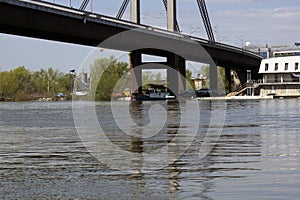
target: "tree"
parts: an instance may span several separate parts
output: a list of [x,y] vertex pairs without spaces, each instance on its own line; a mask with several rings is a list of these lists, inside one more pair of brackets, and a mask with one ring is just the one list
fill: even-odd
[[[226,81],[225,70],[226,69],[222,67],[218,67],[218,88],[225,88],[223,89],[228,88],[228,81]],[[200,73],[205,77],[209,78],[208,79],[206,82],[207,86],[211,85],[210,84],[210,79],[209,81],[210,73],[210,66],[208,65],[204,66],[203,66]]]
[[47,73],[44,69],[40,69],[40,70],[33,73],[31,82],[32,84],[32,90],[39,96],[44,96],[47,92]]
[[3,96],[10,98],[15,98],[18,100],[22,100],[27,98],[26,94],[29,89],[28,87],[30,84],[31,75],[30,71],[23,66],[22,66],[13,70],[2,72],[0,74],[0,95]]
[[3,71],[5,72],[0,72],[0,96],[4,98],[5,97],[10,97],[12,89],[11,88],[11,73],[7,71]]
[[194,89],[195,88],[194,84],[192,80],[192,72],[188,69],[186,69],[186,86],[187,88],[185,89]]
[[32,74],[31,83],[31,87],[33,92],[37,94],[39,96],[53,96],[57,93],[70,93],[72,89],[73,85],[73,77],[69,74],[65,74],[57,70],[53,70],[53,68],[48,68],[47,70],[41,69],[37,71]]
[[48,68],[46,75],[47,79],[47,90],[48,94],[51,94],[49,95],[54,96],[57,92],[58,87],[56,86],[58,85],[59,71],[57,70],[53,70],[53,68]]
[[[129,87],[129,76],[127,76],[129,71],[129,68],[127,63],[123,62],[117,62],[115,58],[116,57],[111,56],[108,58],[104,58],[96,60],[92,66],[90,71],[91,73],[91,90],[94,95],[95,100],[110,100],[113,92],[122,92],[122,89],[125,89],[125,87]],[[117,83],[119,80],[123,82],[120,87],[116,88],[115,87]],[[124,76],[128,78],[120,79]]]
[[43,97],[47,96],[50,97],[54,97],[56,93],[60,92],[65,94],[70,93],[73,87],[73,77],[69,74],[65,74],[56,70],[49,68],[47,70],[41,69],[35,72],[31,72],[23,66],[18,67],[12,70],[0,72],[0,98],[2,99],[6,97],[7,99],[24,100],[31,100],[37,97]]
[[74,79],[72,75],[71,74],[67,74],[59,73],[59,76],[57,80],[58,84],[58,89],[57,87],[58,92],[66,94],[70,94],[68,93],[72,92],[74,81]]

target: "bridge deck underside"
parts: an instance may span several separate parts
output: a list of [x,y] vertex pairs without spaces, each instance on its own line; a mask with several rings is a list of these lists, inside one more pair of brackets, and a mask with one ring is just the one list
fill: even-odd
[[[37,7],[34,9],[32,8],[19,6],[2,2],[0,2],[0,32],[10,34],[44,39],[64,42],[92,46],[97,46],[106,39],[119,33],[135,28],[130,26],[123,25],[116,22],[95,20],[87,15],[78,15],[73,13],[69,13],[61,11],[56,13],[47,11],[48,10]],[[235,49],[229,49],[225,47],[218,47],[208,43],[201,43],[199,42],[219,66],[228,67],[238,70],[245,70],[249,69],[257,73],[261,59],[259,58]],[[144,37],[148,37],[146,33]],[[155,36],[159,38],[163,36]]]
[[96,46],[102,41],[113,35],[114,35],[126,30],[123,28],[119,28],[111,25],[99,24],[94,22],[88,21],[87,16],[85,20],[83,16],[77,17],[61,15],[47,12],[40,10],[34,10],[26,8],[16,6],[12,6],[7,4],[1,4],[0,11],[0,17],[1,21],[0,31],[4,33],[37,38],[51,40],[84,45],[91,46]]

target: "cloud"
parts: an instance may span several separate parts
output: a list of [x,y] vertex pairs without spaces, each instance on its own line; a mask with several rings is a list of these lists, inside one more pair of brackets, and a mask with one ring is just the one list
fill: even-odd
[[281,8],[274,8],[254,9],[232,10],[227,10],[216,12],[211,15],[212,20],[219,28],[221,33],[231,38],[231,40],[239,40],[232,38],[239,35],[256,43],[268,42],[281,43],[289,44],[295,42],[299,37],[300,27],[296,25],[299,24],[298,20],[300,17],[299,7],[283,7]]
[[265,19],[269,18],[270,19],[274,18],[287,19],[294,19],[300,16],[300,12],[299,11],[300,7],[282,7],[284,8],[264,9],[252,9],[234,10],[230,10],[220,11],[214,14],[215,16],[220,17],[225,17],[234,18],[238,17],[249,18],[260,18],[264,17]]

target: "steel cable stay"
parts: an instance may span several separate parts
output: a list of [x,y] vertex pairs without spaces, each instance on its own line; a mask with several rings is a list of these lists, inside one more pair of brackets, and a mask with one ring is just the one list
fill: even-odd
[[91,0],[84,0],[81,5],[79,9],[79,10],[84,11],[85,10],[87,6],[90,1]]
[[215,40],[212,27],[210,21],[209,16],[205,2],[205,0],[201,0],[202,2],[203,7],[206,18],[206,21],[208,25],[207,25],[209,29],[210,35],[212,41],[216,41]]
[[[130,0],[124,0],[116,16],[117,19],[121,19],[124,14],[126,9],[128,6]],[[176,19],[175,26],[175,30],[179,32],[180,32],[179,24],[178,23]],[[163,0],[163,3],[166,10],[166,12],[168,8],[167,7],[167,0]]]
[[117,19],[121,19],[124,14],[125,11],[128,5],[130,0],[124,0],[116,16]]
[[[206,5],[205,0],[197,0],[197,2],[201,16],[203,21],[208,38],[209,41],[213,41],[214,42],[215,40],[212,27],[210,21]],[[121,19],[123,16],[128,5],[130,1],[131,0],[124,0],[116,16],[117,19]],[[83,11],[84,10],[85,10],[90,1],[91,0],[84,0],[81,5],[79,9]],[[175,31],[180,32],[180,28],[177,19],[175,22]],[[167,12],[168,10],[167,0],[162,0],[164,6],[166,10]]]
[[197,0],[198,6],[199,6],[199,10],[201,14],[203,21],[208,37],[209,40],[211,41],[213,39],[211,33],[211,32],[208,21],[209,19],[207,17],[207,13],[205,11],[205,3],[204,5],[202,0]]
[[209,41],[213,41],[214,42],[215,40],[213,32],[210,21],[208,13],[205,2],[205,0],[197,0],[197,2],[201,16],[203,20],[204,25],[208,36]]
[[210,35],[208,29],[206,21],[205,23],[206,18],[205,20],[205,14],[203,12],[202,6],[199,0],[197,0],[197,1],[199,8],[200,13],[203,21],[203,23],[205,27],[206,32],[209,39],[210,41]]

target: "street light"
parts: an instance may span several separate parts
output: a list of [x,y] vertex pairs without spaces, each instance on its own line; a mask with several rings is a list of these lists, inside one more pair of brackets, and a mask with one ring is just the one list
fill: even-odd
[[244,46],[244,36],[242,35],[238,35],[240,36],[236,36],[236,39],[240,40],[238,41],[241,42],[241,48],[245,47]]
[[73,76],[76,76],[76,70],[75,69],[71,69],[70,71],[69,69],[69,73]]

